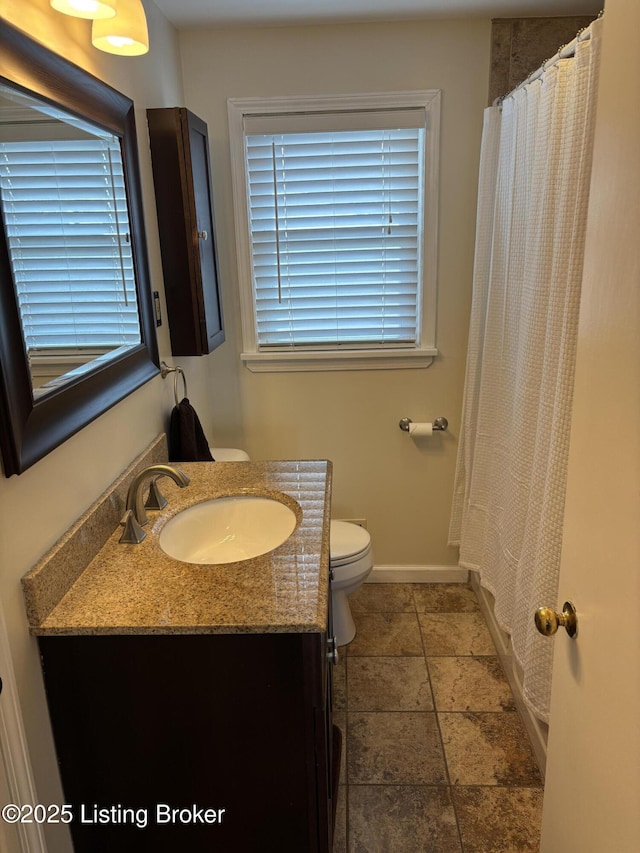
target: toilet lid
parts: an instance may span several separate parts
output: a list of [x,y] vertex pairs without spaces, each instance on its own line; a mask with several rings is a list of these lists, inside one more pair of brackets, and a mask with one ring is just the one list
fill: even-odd
[[370,547],[371,540],[370,535],[365,529],[355,524],[348,522],[332,520],[330,524],[330,560],[332,564],[360,555]]

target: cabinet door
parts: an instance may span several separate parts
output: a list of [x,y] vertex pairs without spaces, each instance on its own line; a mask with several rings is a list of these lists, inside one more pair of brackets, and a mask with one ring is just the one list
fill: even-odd
[[196,289],[199,302],[201,349],[203,353],[209,353],[224,341],[224,334],[221,303],[219,292],[217,258],[213,201],[210,173],[209,150],[206,124],[185,109],[187,126],[184,130],[188,135],[188,146],[191,164],[191,182],[193,189],[195,244],[197,256],[194,266],[200,277],[200,286]]
[[183,107],[147,110],[160,241],[172,351],[175,356],[208,354],[223,342],[225,338],[219,284],[214,212],[207,127],[203,121]]
[[[189,853],[249,853],[272,850],[281,853],[331,853],[331,833],[324,717],[316,724],[323,690],[319,682],[325,638],[315,634],[276,634],[194,635],[67,636],[39,638],[47,698],[66,801],[78,818],[70,825],[76,853],[174,853],[185,850]],[[188,811],[193,807],[225,811],[212,822],[189,819]],[[101,820],[92,806],[119,806],[113,819]],[[165,806],[187,811],[187,819],[167,822]],[[128,818],[119,820],[124,808]]]

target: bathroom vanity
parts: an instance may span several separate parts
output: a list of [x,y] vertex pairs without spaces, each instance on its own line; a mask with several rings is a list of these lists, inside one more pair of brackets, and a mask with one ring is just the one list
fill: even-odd
[[[167,479],[160,480],[169,506],[150,515],[147,539],[139,545],[121,545],[116,531],[46,615],[36,596],[46,588],[46,560],[24,579],[32,632],[38,636],[48,701],[66,802],[72,806],[74,819],[70,826],[76,853],[119,850],[247,853],[266,850],[327,853],[331,850],[341,735],[332,722],[331,610],[328,571],[330,462],[274,462],[270,463],[191,463],[179,465],[191,478],[190,486],[180,490]],[[165,524],[185,507],[213,498],[241,494],[265,495],[297,506],[297,528],[276,550],[248,560],[220,565],[197,565],[172,559],[159,547],[159,534]]]

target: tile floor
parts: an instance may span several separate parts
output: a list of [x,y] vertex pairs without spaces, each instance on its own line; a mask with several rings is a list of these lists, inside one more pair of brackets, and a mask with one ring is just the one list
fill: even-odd
[[334,721],[343,731],[343,752],[334,853],[527,853],[538,850],[542,802],[542,782],[536,761],[473,590],[465,584],[366,584],[350,598],[357,629],[355,641],[341,650],[341,659],[334,671]]

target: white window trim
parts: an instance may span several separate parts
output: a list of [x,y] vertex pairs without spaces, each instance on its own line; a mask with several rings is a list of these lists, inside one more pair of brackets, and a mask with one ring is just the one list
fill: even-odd
[[[438,202],[439,184],[440,89],[373,94],[263,98],[228,98],[229,131],[235,218],[235,230],[243,343],[242,361],[253,372],[318,371],[331,370],[419,368],[428,367],[438,353],[435,343],[437,295]],[[246,116],[307,112],[363,111],[389,108],[402,109],[424,108],[426,114],[425,153],[425,185],[421,303],[420,311],[421,325],[418,345],[410,348],[309,351],[300,350],[259,351],[256,336],[248,203],[246,187],[244,140],[244,122]]]

